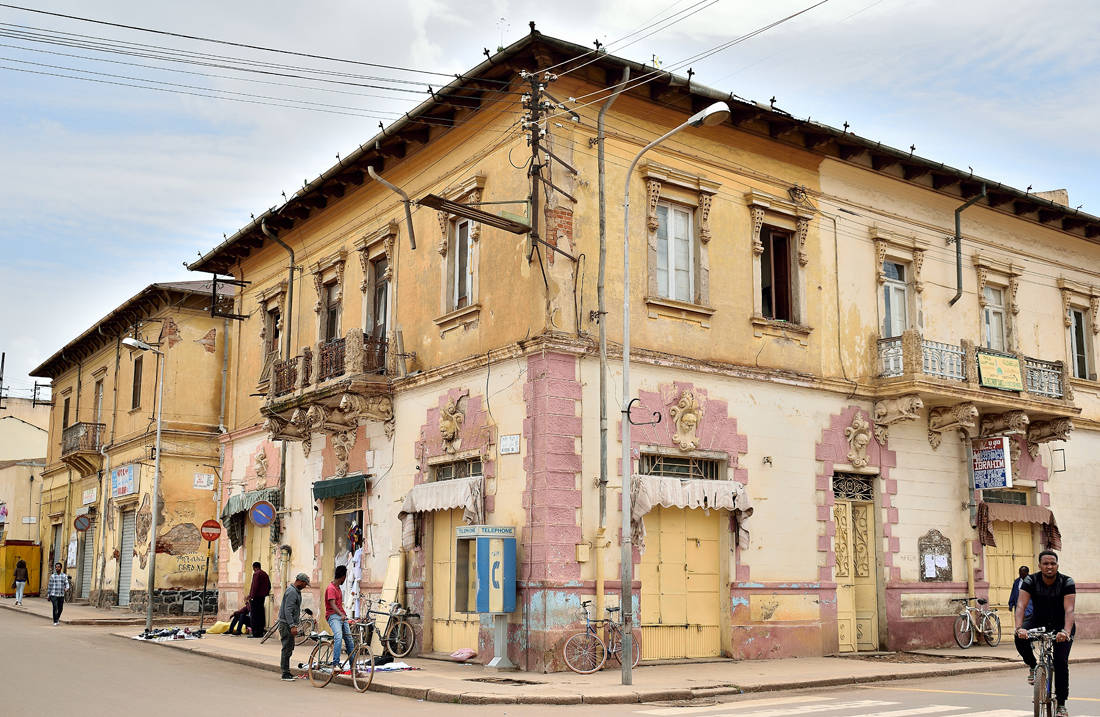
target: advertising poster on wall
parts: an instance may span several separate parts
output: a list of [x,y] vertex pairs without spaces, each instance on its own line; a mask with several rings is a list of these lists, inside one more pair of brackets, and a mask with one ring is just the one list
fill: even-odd
[[119,497],[129,495],[135,492],[135,468],[134,464],[130,464],[113,469],[111,473],[111,497]]
[[1012,487],[1012,471],[1008,437],[1000,437],[976,439],[972,442],[973,449],[973,465],[974,485],[977,490],[1000,489]]

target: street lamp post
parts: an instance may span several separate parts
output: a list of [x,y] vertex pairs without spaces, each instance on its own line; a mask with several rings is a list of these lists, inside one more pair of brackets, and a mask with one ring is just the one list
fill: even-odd
[[155,584],[156,538],[158,523],[159,501],[160,465],[162,443],[163,405],[163,392],[166,379],[166,363],[164,353],[135,338],[127,337],[121,341],[132,352],[149,351],[157,355],[160,364],[157,405],[157,421],[154,463],[154,479],[152,493],[152,504],[147,584],[147,611],[145,628],[147,633],[152,630],[154,588]]
[[622,685],[632,685],[633,616],[632,611],[632,592],[633,574],[631,532],[632,479],[630,401],[630,315],[629,192],[631,177],[635,167],[643,154],[686,127],[713,126],[725,120],[729,114],[729,106],[724,102],[718,101],[692,116],[688,120],[647,145],[635,156],[628,169],[625,182],[623,207],[624,215],[623,248],[623,371],[621,445],[622,496],[621,537],[621,607],[623,624],[622,665]]

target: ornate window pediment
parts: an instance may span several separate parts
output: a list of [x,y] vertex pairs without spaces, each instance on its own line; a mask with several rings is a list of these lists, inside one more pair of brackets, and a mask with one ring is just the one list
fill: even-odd
[[806,247],[811,222],[816,212],[804,205],[751,188],[744,196],[751,218],[750,238],[752,255],[754,312],[751,318],[757,337],[780,330],[783,334],[794,333],[803,345],[810,328],[804,325],[806,314],[805,269],[809,264],[809,253]]

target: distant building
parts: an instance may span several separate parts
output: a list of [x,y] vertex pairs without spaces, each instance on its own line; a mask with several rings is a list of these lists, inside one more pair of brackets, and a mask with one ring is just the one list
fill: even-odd
[[[52,380],[52,410],[39,520],[44,566],[61,560],[74,582],[74,595],[98,606],[125,606],[144,612],[148,597],[147,571],[160,362],[153,352],[130,352],[121,339],[134,336],[164,352],[165,374],[160,499],[154,605],[157,612],[182,613],[185,600],[196,600],[202,587],[206,546],[199,534],[199,525],[217,513],[216,494],[224,373],[230,346],[225,320],[210,317],[211,282],[202,281],[156,283],[146,287],[51,356],[30,374]],[[92,525],[78,532],[73,521],[87,515]]]
[[34,405],[30,399],[7,397],[2,400],[3,408],[0,412],[0,540],[25,540],[38,541],[37,510],[41,487],[40,470],[44,467],[48,433],[49,409],[47,405]]

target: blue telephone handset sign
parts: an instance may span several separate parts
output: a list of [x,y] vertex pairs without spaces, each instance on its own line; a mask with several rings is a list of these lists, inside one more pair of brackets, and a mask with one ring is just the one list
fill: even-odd
[[455,532],[458,540],[472,540],[476,555],[476,608],[477,613],[504,614],[513,612],[516,607],[516,541],[514,528],[501,526],[464,526]]

